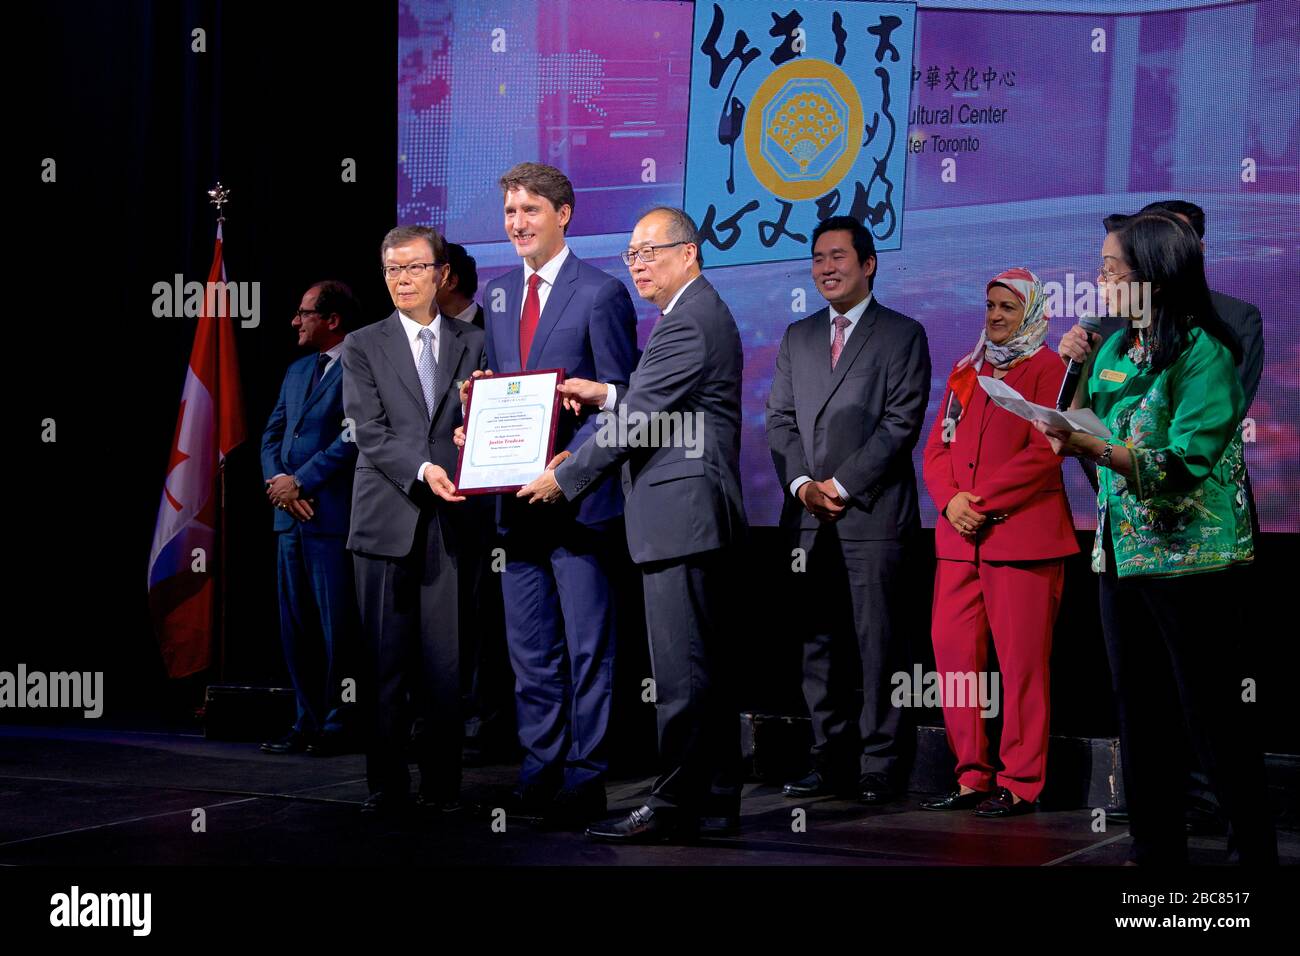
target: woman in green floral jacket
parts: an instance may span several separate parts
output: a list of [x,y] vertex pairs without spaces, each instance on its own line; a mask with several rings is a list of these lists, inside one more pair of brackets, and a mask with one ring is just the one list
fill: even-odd
[[[1245,405],[1234,367],[1241,347],[1211,306],[1199,241],[1190,226],[1163,212],[1135,215],[1106,235],[1098,291],[1132,323],[1101,345],[1076,404],[1091,407],[1113,436],[1107,439],[1040,426],[1058,454],[1085,456],[1099,465],[1098,524],[1092,567],[1098,573],[1101,616],[1119,714],[1121,755],[1136,863],[1186,863],[1183,792],[1190,746],[1209,776],[1232,828],[1232,840],[1243,864],[1275,864],[1276,842],[1253,711],[1254,674],[1244,662],[1233,627],[1242,592],[1239,570],[1254,558],[1239,425]],[[1061,358],[1088,361],[1095,338],[1077,325],[1060,342]]]

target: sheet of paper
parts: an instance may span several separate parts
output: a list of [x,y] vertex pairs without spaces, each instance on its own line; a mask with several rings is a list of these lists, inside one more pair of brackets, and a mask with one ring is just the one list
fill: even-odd
[[1091,409],[1084,408],[1063,412],[1028,401],[1015,390],[1004,382],[991,376],[979,376],[977,380],[988,396],[996,405],[1028,421],[1042,421],[1056,429],[1082,431],[1099,438],[1108,439],[1112,435]]
[[556,387],[563,378],[563,370],[541,370],[474,379],[469,396],[465,428],[466,444],[461,449],[455,485],[462,494],[505,493],[518,489],[542,473],[552,456],[559,398]]

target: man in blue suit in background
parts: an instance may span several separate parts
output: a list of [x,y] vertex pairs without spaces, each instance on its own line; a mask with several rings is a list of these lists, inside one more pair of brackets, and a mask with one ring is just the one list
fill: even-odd
[[[505,541],[506,569],[502,579],[508,645],[515,676],[519,739],[525,754],[511,809],[522,815],[543,817],[551,825],[580,827],[605,813],[606,737],[611,707],[615,620],[608,572],[620,536],[611,533],[624,507],[617,476],[609,475],[579,503],[541,510],[509,496],[501,497],[497,520]],[[564,237],[576,203],[572,184],[558,168],[523,162],[501,176],[506,232],[524,264],[486,285],[485,298],[488,368],[498,373],[560,368],[567,374],[625,387],[637,360],[635,311],[625,284],[574,256]],[[580,417],[562,416],[556,435],[555,451],[578,449],[598,428],[595,408]]]
[[348,705],[342,704],[341,683],[355,663],[359,629],[353,581],[352,558],[346,548],[357,446],[344,437],[341,354],[346,333],[358,319],[359,307],[348,286],[338,281],[323,281],[306,290],[292,321],[300,346],[312,352],[290,365],[262,439],[261,460],[268,497],[275,507],[281,630],[284,653],[297,701],[297,720],[285,738],[262,744],[262,752],[281,754],[303,752],[321,756],[335,755],[349,749]]

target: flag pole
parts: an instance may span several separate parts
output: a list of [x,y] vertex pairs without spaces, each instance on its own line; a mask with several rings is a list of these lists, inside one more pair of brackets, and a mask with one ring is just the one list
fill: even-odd
[[[217,549],[218,553],[218,599],[216,603],[217,629],[217,680],[224,683],[226,672],[227,598],[227,552],[226,489],[225,456],[218,454],[218,467],[218,521]],[[225,221],[224,205],[229,202],[230,191],[218,180],[214,187],[206,192],[210,203],[216,207],[217,213],[216,223],[219,236]],[[223,248],[222,267],[224,281],[224,252]],[[221,296],[216,301],[229,301]],[[220,338],[218,334],[217,339],[219,350]]]

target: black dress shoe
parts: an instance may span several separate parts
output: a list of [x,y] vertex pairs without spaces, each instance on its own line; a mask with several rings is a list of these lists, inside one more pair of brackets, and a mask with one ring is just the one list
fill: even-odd
[[259,748],[262,753],[281,755],[301,753],[307,750],[312,741],[310,735],[292,729],[288,734],[276,741],[262,743]]
[[449,814],[461,811],[463,806],[457,793],[434,794],[420,791],[415,798],[415,806],[421,810]]
[[542,812],[542,823],[547,827],[557,829],[582,830],[594,821],[599,820],[607,814],[607,799],[604,784],[586,786],[573,790],[561,790]]
[[1022,799],[1017,802],[1009,789],[1001,787],[992,795],[977,805],[974,810],[974,815],[991,818],[1001,818],[1022,815],[1032,812],[1034,806],[1032,802]]
[[871,805],[882,804],[896,799],[899,795],[899,791],[886,774],[875,772],[863,774],[859,780],[858,789],[858,798],[860,802]]
[[396,792],[376,791],[367,798],[362,805],[361,810],[362,814],[389,817],[404,815],[411,808],[411,800],[408,794],[400,794]]
[[1200,836],[1224,836],[1228,834],[1227,822],[1215,810],[1197,806],[1187,808],[1185,816],[1185,829],[1188,834]]
[[920,808],[934,811],[965,810],[972,809],[992,795],[987,791],[975,791],[964,794],[958,789],[943,797],[932,800],[921,802]]
[[822,771],[815,770],[799,780],[787,783],[782,787],[783,796],[798,798],[821,796],[832,792],[832,787]]
[[714,836],[732,835],[739,832],[741,819],[739,795],[710,794],[705,800],[700,813],[698,825],[699,833]]
[[331,757],[351,753],[355,750],[350,744],[346,735],[341,732],[327,732],[319,735],[309,743],[306,749],[307,754],[318,757]]
[[611,822],[591,825],[586,830],[587,837],[597,841],[630,844],[643,844],[689,840],[698,832],[696,824],[676,815],[654,810],[648,806],[642,806],[625,817]]
[[741,824],[740,812],[715,815],[701,816],[698,823],[698,832],[703,835],[714,836],[727,836],[739,833]]
[[539,785],[533,784],[525,786],[516,786],[505,800],[505,808],[508,816],[539,820],[544,819],[556,798],[557,792],[553,789]]

